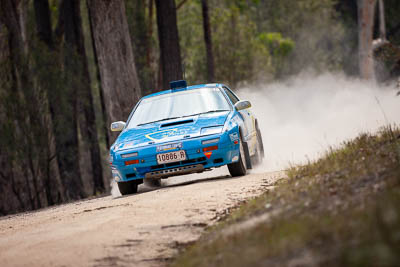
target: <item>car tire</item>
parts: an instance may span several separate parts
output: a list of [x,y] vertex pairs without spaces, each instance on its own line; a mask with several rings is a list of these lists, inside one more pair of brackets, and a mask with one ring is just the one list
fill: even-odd
[[253,165],[250,154],[247,142],[243,142],[243,147],[245,158],[246,165],[246,169],[252,169],[253,167]]
[[125,195],[137,193],[138,187],[138,182],[134,180],[133,181],[123,182],[118,182],[118,187],[121,194],[121,195]]
[[258,141],[257,143],[256,151],[255,153],[251,158],[252,165],[255,167],[259,166],[262,162],[262,158],[260,149]]
[[261,161],[263,160],[265,156],[263,142],[261,132],[259,128],[258,124],[256,121],[256,127],[257,141],[258,145],[257,148],[260,149],[259,153],[261,157]]
[[246,144],[242,141],[241,134],[240,136],[240,140],[239,144],[240,148],[239,159],[238,161],[230,164],[228,164],[228,169],[232,177],[242,176],[246,175],[247,170],[246,165],[246,152],[244,148],[244,144]]
[[257,127],[257,142],[256,151],[254,157],[253,155],[251,159],[252,161],[252,165],[256,167],[257,166],[261,164],[263,160],[264,156],[264,150],[263,146],[262,139],[260,132]]

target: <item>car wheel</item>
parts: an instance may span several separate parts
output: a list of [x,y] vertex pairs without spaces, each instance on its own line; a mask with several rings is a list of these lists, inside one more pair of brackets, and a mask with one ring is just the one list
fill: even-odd
[[251,161],[252,159],[253,166],[257,166],[261,164],[263,160],[264,156],[264,150],[261,135],[258,129],[257,130],[257,141],[256,152],[254,156],[253,155]]
[[228,169],[232,177],[242,176],[246,175],[247,170],[246,167],[246,156],[244,147],[242,139],[240,135],[240,139],[239,146],[240,148],[239,159],[238,161],[230,164],[228,164]]
[[254,155],[251,157],[252,165],[256,167],[257,166],[261,164],[262,162],[262,156],[261,151],[260,144],[258,141],[257,144],[255,155]]
[[125,195],[137,193],[138,187],[138,185],[137,181],[133,180],[135,181],[122,182],[118,182],[118,187],[121,194],[121,195]]
[[258,144],[257,148],[259,149],[260,156],[261,161],[263,160],[265,156],[264,152],[264,148],[263,143],[261,132],[258,126],[258,122],[256,125],[257,142]]

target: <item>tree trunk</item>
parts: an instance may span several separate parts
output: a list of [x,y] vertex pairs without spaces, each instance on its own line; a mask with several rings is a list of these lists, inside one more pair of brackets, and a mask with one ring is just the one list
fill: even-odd
[[[121,120],[126,121],[132,109],[141,96],[141,92],[136,70],[135,63],[125,10],[124,0],[107,1],[87,0],[92,28],[93,41],[95,48],[100,75],[103,98],[107,114],[106,121],[108,126],[112,122]],[[116,135],[108,131],[110,143],[114,142]]]
[[160,50],[160,61],[162,72],[162,79],[163,89],[169,89],[169,81],[179,80],[183,79],[181,56],[180,52],[178,31],[177,24],[175,1],[173,0],[156,0],[156,6],[158,31]]
[[[66,3],[64,12],[65,34],[65,38],[68,48],[72,50],[73,54],[71,58],[75,59],[73,64],[70,69],[73,75],[71,78],[78,82],[74,86],[78,91],[78,108],[79,114],[83,113],[83,117],[78,118],[80,128],[84,143],[86,143],[90,151],[92,180],[94,185],[93,190],[94,194],[101,193],[105,190],[102,171],[101,157],[96,126],[96,116],[95,118],[93,99],[91,89],[91,84],[84,42],[80,10],[80,0],[64,0]],[[70,60],[69,55],[66,59],[66,64]]]
[[[51,15],[48,0],[35,0],[34,5],[36,28],[39,39],[47,45],[47,48],[51,51],[46,57],[46,52],[45,54],[46,68],[55,69],[61,69],[61,66],[57,60],[54,63],[54,56],[57,57],[58,51],[55,49],[51,24]],[[46,196],[48,206],[56,204],[53,197],[60,193],[61,187],[57,178],[59,175],[58,170],[54,173],[51,166],[52,164],[50,158],[56,158],[56,156],[50,156],[55,153],[55,142],[53,132],[49,130],[45,136],[42,132],[42,136],[46,137],[47,141],[42,148],[45,154],[41,159],[44,168],[42,174],[44,176],[42,181]],[[50,91],[54,89],[49,81],[48,82],[49,77],[55,76],[53,70],[47,72],[44,76],[40,75],[36,75],[37,82],[42,89],[47,92],[48,99],[47,103],[42,103],[46,110],[43,114],[44,122],[49,129],[53,129],[53,124],[50,118],[55,118],[55,115],[50,112],[50,106],[55,104],[51,103],[50,95],[51,95]],[[48,64],[50,59],[52,64]],[[42,50],[42,49],[39,45],[39,49]]]
[[105,101],[102,88],[101,87],[101,80],[99,67],[98,58],[94,41],[95,40],[93,32],[94,33],[92,20],[90,18],[90,13],[89,4],[90,3],[86,2],[89,21],[90,31],[90,37],[91,41],[90,42],[92,46],[92,50],[94,55],[94,62],[95,68],[96,78],[99,88],[100,100],[102,115],[103,120],[102,121],[102,129],[105,139],[107,149],[111,145],[110,143],[109,126],[107,120],[107,113],[105,104],[104,100]]
[[358,30],[359,54],[359,63],[360,77],[367,80],[371,80],[375,79],[374,70],[374,64],[372,43],[373,37],[374,12],[376,0],[358,0],[358,24],[359,32]]
[[53,48],[53,41],[51,24],[50,15],[50,11],[49,7],[48,0],[34,0],[35,19],[36,23],[36,28],[38,33],[39,39],[45,43],[49,48]]
[[77,89],[74,83],[76,78],[73,74],[73,70],[77,68],[74,64],[74,59],[72,49],[67,45],[74,41],[74,35],[71,28],[74,22],[69,18],[68,13],[72,12],[70,0],[65,0],[61,2],[59,9],[59,17],[63,18],[65,29],[65,36],[66,44],[64,48],[64,61],[65,67],[64,72],[64,81],[56,88],[49,88],[48,93],[50,108],[50,112],[52,116],[53,126],[53,130],[55,138],[57,159],[60,175],[64,188],[64,194],[67,199],[78,199],[86,197],[84,190],[78,161],[79,151],[77,125]]
[[153,18],[154,8],[153,6],[154,0],[149,0],[148,8],[149,12],[148,19],[147,24],[148,22],[147,29],[147,35],[148,45],[146,51],[146,67],[149,68],[151,67],[152,57],[151,41],[153,34]]
[[202,10],[203,20],[204,38],[206,47],[207,67],[207,78],[208,82],[214,82],[215,77],[214,66],[214,60],[212,44],[212,40],[210,24],[209,16],[208,1],[209,0],[202,0]]
[[10,52],[10,57],[15,57],[13,62],[20,61],[21,54],[23,53],[23,42],[21,29],[19,23],[18,4],[19,0],[15,2],[10,0],[0,0],[0,9],[2,20],[4,20],[4,24],[8,30],[9,34],[9,47],[14,50]]
[[147,93],[149,94],[157,91],[157,86],[158,68],[154,66],[153,61],[153,31],[154,9],[154,0],[148,0],[148,7],[147,28],[147,32],[146,36],[147,40],[146,55],[146,67],[150,72],[150,77],[146,78],[149,80],[148,83]]
[[148,54],[151,49],[151,36],[148,36],[147,20],[151,21],[152,18],[147,16],[146,4],[147,0],[125,0],[125,5],[127,16],[129,31],[131,35],[131,39],[133,48],[133,52],[135,56],[135,62],[137,73],[139,78],[140,86],[142,89],[142,94],[145,95],[152,93],[152,88],[154,88],[154,71],[150,67],[148,56]]
[[15,87],[14,78],[15,80],[14,68],[11,61],[12,57],[10,43],[11,43],[10,26],[8,21],[10,18],[5,15],[5,12],[11,12],[7,9],[10,8],[9,3],[0,2],[0,67],[1,65],[0,72],[0,180],[0,202],[5,214],[19,210],[25,210],[25,202],[19,191],[25,190],[25,195],[29,195],[24,186],[16,186],[15,183],[12,159],[13,155],[10,151],[10,138],[6,138],[11,135],[10,130],[12,123],[8,114],[9,112],[7,104],[7,99],[11,92]]
[[[40,101],[40,96],[41,92],[36,87],[31,72],[31,67],[28,54],[28,47],[26,41],[27,34],[25,32],[27,1],[20,1],[2,0],[0,3],[0,22],[7,29],[8,49],[2,49],[5,54],[1,56],[2,61],[8,56],[7,63],[2,62],[2,66],[1,73],[6,75],[6,80],[1,79],[0,91],[1,95],[1,105],[5,107],[2,113],[8,119],[1,122],[0,139],[4,142],[8,140],[7,146],[0,149],[6,154],[8,161],[8,166],[17,166],[17,168],[11,168],[11,172],[16,181],[15,184],[24,181],[25,186],[22,190],[29,196],[28,200],[31,204],[32,209],[42,206],[41,197],[42,192],[41,187],[41,174],[45,167],[41,159],[46,155],[43,151],[43,146],[47,140],[43,135],[43,131],[47,133],[46,127],[43,121],[44,115],[41,108],[43,105]],[[31,179],[33,183],[34,192],[31,192]],[[16,159],[18,159],[17,164],[14,164]]]
[[379,19],[380,37],[382,40],[386,40],[386,34],[385,17],[384,2],[383,0],[379,0]]

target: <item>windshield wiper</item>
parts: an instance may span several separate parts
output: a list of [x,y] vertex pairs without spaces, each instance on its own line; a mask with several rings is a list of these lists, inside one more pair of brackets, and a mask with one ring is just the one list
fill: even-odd
[[[190,115],[188,116],[194,116],[204,114],[218,112],[222,112],[229,111],[231,110],[212,110],[204,112],[203,112]],[[187,117],[186,115],[185,117]]]
[[136,125],[139,126],[140,126],[153,123],[158,122],[169,120],[181,118],[183,117],[169,117],[171,118],[166,118],[154,121],[143,123]]
[[144,123],[139,124],[136,126],[140,126],[153,123],[158,122],[169,120],[181,118],[194,116],[204,114],[218,112],[222,112],[229,111],[231,110],[212,110],[204,112],[188,115],[176,117],[172,117],[158,120]]

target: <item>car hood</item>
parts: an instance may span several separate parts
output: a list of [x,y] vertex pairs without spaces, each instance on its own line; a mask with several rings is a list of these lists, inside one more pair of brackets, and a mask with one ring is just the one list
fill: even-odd
[[167,142],[171,142],[183,139],[191,138],[200,136],[201,129],[203,128],[215,126],[224,124],[230,111],[220,112],[210,113],[175,119],[138,126],[134,128],[124,130],[117,139],[111,149],[116,152],[119,151],[147,145]]

